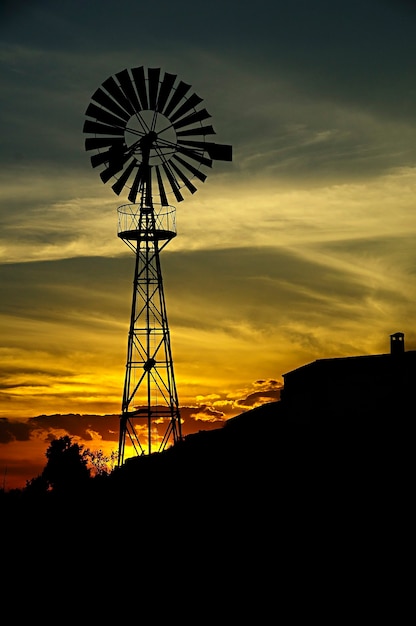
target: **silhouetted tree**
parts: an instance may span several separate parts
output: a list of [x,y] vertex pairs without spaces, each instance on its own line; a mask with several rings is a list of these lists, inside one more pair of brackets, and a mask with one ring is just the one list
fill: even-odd
[[113,451],[109,456],[104,454],[102,450],[93,451],[87,448],[82,453],[83,458],[86,459],[90,472],[93,477],[100,476],[104,476],[110,474],[114,468],[118,457],[118,452]]
[[27,481],[26,480],[26,485],[24,490],[26,494],[32,497],[36,497],[41,496],[47,492],[49,488],[48,482],[42,473],[36,477]]
[[88,461],[87,457],[83,454],[83,446],[72,442],[72,438],[67,435],[52,441],[46,452],[47,463],[41,475],[41,479],[47,483],[49,489],[56,493],[67,493],[85,486],[90,476],[90,472],[87,466]]

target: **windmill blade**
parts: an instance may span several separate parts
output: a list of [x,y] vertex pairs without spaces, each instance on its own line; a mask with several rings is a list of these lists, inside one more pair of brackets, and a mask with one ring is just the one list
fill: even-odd
[[182,81],[180,81],[169,102],[163,114],[168,118],[170,114],[175,108],[179,103],[182,98],[184,97],[191,87],[192,86],[187,84]]
[[145,76],[144,67],[140,66],[131,70],[135,84],[137,92],[139,96],[141,104],[143,110],[149,109],[147,97]]
[[103,182],[103,183],[107,183],[117,172],[118,171],[112,172],[110,168],[107,168],[100,173],[100,177]]
[[117,172],[123,169],[124,165],[130,158],[130,153],[125,154],[126,147],[124,143],[119,143],[113,144],[108,151],[109,163],[109,167],[113,168],[117,168]]
[[116,74],[116,76],[125,95],[131,104],[135,112],[139,112],[141,110],[141,106],[139,100],[135,91],[129,74],[127,69],[126,69]]
[[[120,160],[116,159],[111,159],[111,156],[107,167],[103,172],[100,173],[100,177],[105,184],[123,168],[123,164]],[[129,157],[124,159],[127,161]]]
[[197,148],[203,152],[206,150],[207,143],[202,141],[178,139],[178,143],[181,145],[186,146],[191,146]]
[[121,107],[124,109],[132,116],[135,112],[133,107],[113,77],[109,77],[102,85]]
[[93,168],[108,162],[109,160],[109,151],[105,151],[107,152],[102,152],[91,156],[90,160]]
[[124,147],[124,138],[106,137],[88,137],[85,141],[85,147],[86,151],[98,149],[111,146],[112,145],[119,144]]
[[178,140],[179,145],[193,146],[199,149],[204,150],[207,152],[212,160],[232,161],[232,146],[228,145],[218,144],[210,142],[204,142],[189,140]]
[[169,117],[170,121],[173,122],[178,119],[182,117],[186,113],[192,109],[195,109],[197,105],[201,103],[202,99],[194,93],[184,103],[181,107],[179,107],[175,113]]
[[208,135],[217,134],[211,125],[209,126],[198,126],[194,128],[185,130],[179,131],[176,133],[177,137],[188,136]]
[[120,118],[126,121],[132,116],[116,104],[114,100],[109,96],[100,88],[92,95],[92,100],[93,100],[110,111],[116,115]]
[[176,75],[165,73],[160,88],[157,103],[157,111],[164,114],[164,108],[170,93],[171,93],[174,83],[177,77]]
[[206,145],[206,149],[211,159],[216,160],[228,161],[231,162],[232,160],[232,146],[230,145],[220,144],[208,142],[204,145]]
[[135,204],[140,185],[144,179],[144,173],[145,175],[144,168],[145,170],[143,163],[140,163],[139,167],[133,182],[132,186],[128,195],[128,199],[133,203]]
[[94,167],[94,162],[101,165],[103,157],[106,157],[107,167],[100,175],[103,182],[107,182],[110,178],[123,169],[125,163],[129,160],[130,156],[124,154],[124,144],[116,144],[116,146],[111,146],[109,150],[98,155],[91,157],[91,162]]
[[101,152],[90,157],[91,163],[94,168],[105,163],[107,163],[112,172],[116,173],[123,169],[125,161],[126,163],[130,157],[129,155],[125,156],[124,151],[124,143],[110,146],[109,150]]
[[200,152],[196,152],[188,148],[178,145],[177,147],[177,151],[191,159],[196,161],[203,165],[207,166],[208,167],[212,167],[212,160],[208,159],[201,154]]
[[176,129],[180,128],[211,117],[211,116],[206,109],[201,109],[201,110],[193,113],[188,116],[177,121],[171,125]]
[[169,206],[167,196],[164,187],[162,177],[159,166],[155,166],[156,174],[161,202],[162,206]]
[[159,86],[160,68],[148,68],[148,80],[149,102],[149,108],[152,110],[156,110],[157,104],[157,98]]
[[90,120],[86,120],[84,124],[83,131],[85,133],[99,134],[110,135],[115,135],[124,136],[124,129],[106,125]]
[[185,175],[175,164],[172,160],[169,164],[178,175],[184,183],[187,188],[192,194],[196,192],[198,190],[197,189],[192,183]]
[[98,121],[107,124],[119,127],[125,128],[126,124],[125,120],[121,119],[101,108],[92,103],[90,103],[86,111],[86,115],[94,118]]
[[177,182],[173,175],[167,166],[165,162],[164,163],[163,161],[162,166],[171,186],[173,192],[177,201],[180,202],[184,199],[179,190],[179,187]]
[[177,161],[197,178],[204,183],[207,177],[205,174],[204,174],[199,170],[183,159],[176,154],[172,157]]
[[119,196],[125,186],[132,172],[137,164],[137,160],[133,159],[126,168],[118,179],[112,186],[113,191]]

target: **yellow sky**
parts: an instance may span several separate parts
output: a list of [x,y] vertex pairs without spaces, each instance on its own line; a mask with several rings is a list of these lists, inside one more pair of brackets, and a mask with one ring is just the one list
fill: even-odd
[[[317,358],[388,351],[388,335],[397,330],[405,332],[407,345],[415,339],[411,322],[415,312],[415,285],[411,279],[416,221],[412,208],[416,187],[415,169],[403,168],[375,180],[289,191],[270,188],[255,194],[244,188],[233,193],[216,181],[199,192],[211,198],[208,211],[196,195],[177,208],[178,235],[161,254],[178,389],[181,401],[191,405],[197,396],[245,392],[256,379],[280,379],[283,373]],[[11,263],[4,263],[1,272],[11,301],[1,312],[4,333],[1,347],[3,370],[10,386],[0,397],[0,409],[2,417],[25,416],[51,412],[119,412],[124,372],[134,256],[116,236],[116,203],[107,203],[105,221],[109,254],[102,258],[104,251],[96,239],[104,229],[96,215],[98,236],[92,222],[72,218],[76,232],[71,234],[71,255],[61,246],[59,260],[48,244],[36,241],[25,246],[28,261],[15,264],[13,249],[4,251]],[[67,200],[64,215],[78,215],[79,199]],[[91,231],[90,254],[87,258],[86,242]],[[59,215],[60,206],[44,209]],[[90,208],[94,203],[90,198],[86,203]],[[102,206],[97,196],[95,205]]]

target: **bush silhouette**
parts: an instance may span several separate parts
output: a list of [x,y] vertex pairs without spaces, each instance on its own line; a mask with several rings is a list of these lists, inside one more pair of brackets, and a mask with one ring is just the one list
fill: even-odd
[[58,495],[65,494],[65,495],[84,487],[90,478],[90,471],[87,466],[88,460],[83,451],[83,446],[73,442],[71,437],[64,436],[52,441],[46,452],[47,463],[41,475],[27,483],[26,490],[31,493],[40,493],[50,491]]

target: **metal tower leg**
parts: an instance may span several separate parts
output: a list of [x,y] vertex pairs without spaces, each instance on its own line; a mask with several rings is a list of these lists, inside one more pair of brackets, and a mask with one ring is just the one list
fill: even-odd
[[128,337],[127,358],[120,423],[118,464],[123,464],[126,451],[126,441],[132,446],[135,455],[150,454],[154,451],[161,451],[171,444],[178,442],[182,438],[179,405],[175,381],[170,339],[160,260],[160,252],[176,233],[173,229],[174,217],[169,216],[170,224],[166,223],[168,212],[163,215],[155,213],[154,206],[141,206],[138,212],[134,212],[136,205],[127,205],[118,209],[122,224],[121,229],[119,220],[119,237],[123,239],[135,253],[135,264],[131,313]]

